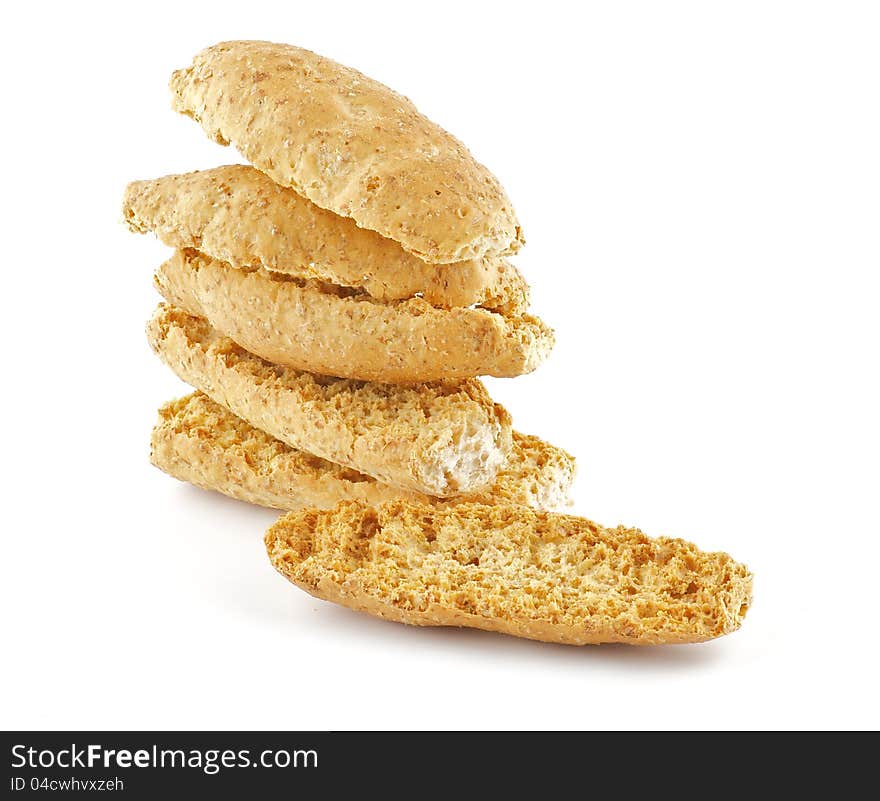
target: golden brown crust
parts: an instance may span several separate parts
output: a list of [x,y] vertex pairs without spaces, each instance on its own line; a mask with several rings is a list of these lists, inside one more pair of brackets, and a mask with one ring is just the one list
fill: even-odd
[[537,438],[514,432],[510,456],[490,487],[481,492],[445,501],[419,493],[395,488],[365,475],[291,447],[255,428],[199,392],[162,406],[151,439],[151,461],[157,467],[180,480],[248,502],[289,511],[305,507],[330,508],[342,499],[359,500],[372,505],[399,498],[427,504],[464,501],[488,503],[500,502],[517,503],[550,510],[565,505],[574,474],[574,459],[569,454]]
[[479,380],[445,381],[409,386],[400,386],[318,376],[265,362],[216,332],[205,320],[161,304],[147,326],[148,339],[155,352],[179,377],[254,426],[289,445],[398,487],[444,498],[488,487],[508,456],[512,445],[510,415],[491,399]]
[[680,539],[650,538],[636,529],[607,529],[583,518],[529,510],[524,506],[461,504],[433,507],[401,500],[374,507],[345,500],[332,510],[307,509],[285,515],[267,531],[265,542],[272,563],[282,575],[317,597],[398,622],[420,625],[466,626],[544,641],[578,645],[611,642],[646,644],[699,642],[727,634],[739,628],[751,600],[752,577],[747,568],[724,553],[707,553]]
[[524,241],[512,206],[497,179],[469,153],[462,143],[418,112],[409,100],[361,73],[298,47],[261,41],[234,41],[214,45],[196,55],[191,66],[173,73],[170,84],[175,109],[197,120],[209,136],[221,144],[233,143],[252,164],[283,186],[290,187],[319,206],[355,220],[357,224],[399,242],[404,249],[431,263],[449,263],[516,252]]
[[280,186],[258,170],[244,165],[231,165],[128,184],[123,201],[123,217],[134,232],[155,232],[162,242],[178,249],[193,248],[237,268],[265,269],[302,278],[313,278],[343,286],[360,288],[379,300],[400,300],[420,295],[430,304],[442,308],[477,305],[511,314],[523,313],[528,305],[528,286],[516,268],[501,259],[472,260],[448,265],[430,265],[401,249],[397,243],[356,225],[353,220],[322,209],[291,190]]
[[392,383],[408,383],[489,375],[508,378],[532,371],[546,357],[553,344],[552,331],[537,318],[528,315],[510,317],[477,308],[436,309],[420,299],[386,303],[330,285],[262,271],[241,271],[194,251],[178,251],[156,272],[156,286],[167,301],[208,320],[214,327],[252,353],[278,364],[327,375]]

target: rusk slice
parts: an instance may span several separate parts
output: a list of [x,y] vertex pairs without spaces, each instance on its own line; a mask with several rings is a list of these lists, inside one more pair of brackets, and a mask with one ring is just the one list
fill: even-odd
[[196,55],[191,66],[173,73],[170,84],[174,109],[194,118],[211,138],[223,145],[233,143],[253,165],[283,186],[290,187],[319,206],[355,220],[357,224],[399,242],[404,249],[431,263],[449,263],[516,252],[524,241],[512,206],[497,179],[469,153],[461,142],[422,115],[408,99],[360,73],[311,52],[293,46],[257,41],[233,41],[214,45]]
[[237,269],[192,250],[178,252],[157,270],[156,286],[167,301],[209,321],[215,328],[251,352],[275,363],[317,373],[364,380],[401,383],[468,378],[480,375],[510,377],[530,372],[543,360],[553,345],[553,332],[538,319],[528,315],[509,317],[479,308],[438,309],[417,298],[388,304],[329,284],[292,278],[263,270],[250,272]]
[[361,288],[377,300],[400,300],[420,295],[433,306],[444,307],[479,305],[510,314],[523,313],[528,305],[528,286],[516,268],[501,259],[478,259],[447,265],[428,264],[402,249],[396,242],[357,226],[353,220],[320,208],[290,189],[279,186],[261,172],[245,165],[230,165],[207,170],[130,183],[124,192],[123,215],[132,231],[155,232],[162,242],[178,249],[193,248],[237,268],[263,268],[301,278],[314,278],[341,286]]
[[217,333],[205,320],[161,304],[147,326],[148,340],[156,353],[179,377],[254,426],[293,447],[366,474],[394,486],[443,497],[480,490],[492,482],[511,449],[511,427],[509,414],[491,399],[479,380],[437,382],[407,387],[318,376],[266,362],[236,345],[232,340]]
[[[162,406],[151,439],[151,461],[157,467],[178,479],[248,502],[284,510],[293,510],[307,507],[330,508],[343,499],[363,501],[371,505],[400,498],[426,504],[445,502],[424,494],[395,488],[365,475],[291,447],[255,428],[203,394],[198,392]],[[462,496],[447,502],[469,501],[487,503],[504,502],[551,510],[567,505],[568,494],[574,475],[574,459],[569,454],[537,438],[514,432],[511,454],[490,487],[479,493]]]
[[752,578],[747,568],[724,553],[707,553],[680,539],[650,538],[636,529],[602,527],[583,518],[536,511],[521,506],[461,504],[433,507],[396,500],[376,507],[347,500],[331,510],[307,509],[287,514],[268,530],[265,540],[270,559],[280,573],[314,596],[395,621],[419,625],[469,626],[544,641],[578,645],[611,642],[646,644],[700,642],[738,629],[750,603]]

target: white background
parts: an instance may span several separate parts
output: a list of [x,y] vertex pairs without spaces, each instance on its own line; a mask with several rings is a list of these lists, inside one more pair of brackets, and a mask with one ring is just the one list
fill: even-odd
[[[4,11],[2,135],[3,271],[3,482],[0,725],[4,728],[743,728],[878,727],[879,393],[880,25],[877,3],[760,1],[732,3],[285,3],[15,4]],[[711,644],[651,649],[549,646],[471,631],[423,630],[386,623],[314,600],[272,572],[261,536],[276,514],[184,486],[148,465],[148,438],[158,404],[188,391],[150,353],[142,328],[156,302],[150,275],[165,253],[156,240],[127,233],[119,218],[124,183],[239,160],[169,108],[167,77],[205,45],[229,38],[264,38],[300,44],[358,68],[412,97],[424,112],[459,136],[500,177],[516,206],[529,243],[517,262],[533,285],[534,309],[556,328],[559,345],[536,374],[489,384],[522,429],[564,446],[580,458],[575,511],[607,524],[621,522],[731,552],[756,574],[754,605],[740,632]]]

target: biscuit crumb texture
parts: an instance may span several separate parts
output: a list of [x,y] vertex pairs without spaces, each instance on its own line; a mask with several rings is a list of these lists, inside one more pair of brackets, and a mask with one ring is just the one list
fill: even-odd
[[[351,469],[338,465],[289,446],[244,421],[199,391],[163,406],[151,437],[151,461],[155,466],[178,479],[248,502],[289,511],[306,507],[331,508],[343,499],[364,501],[369,504],[378,504],[386,500],[406,499],[425,504],[438,504],[446,501],[416,492],[396,488]],[[574,457],[536,437],[514,432],[511,454],[491,485],[484,492],[460,496],[447,502],[517,503],[549,510],[560,509],[566,506],[575,471]]]
[[179,377],[254,426],[291,446],[353,469],[400,488],[443,497],[478,491],[490,485],[506,460],[512,445],[511,417],[502,406],[494,403],[480,380],[442,381],[405,386],[334,378],[286,368],[261,359],[220,334],[203,319],[163,304],[156,311],[147,326],[147,337],[154,351]]
[[247,160],[282,186],[289,187],[322,208],[355,220],[356,224],[397,242],[407,251],[430,263],[449,263],[515,253],[525,242],[513,208],[498,180],[454,137],[420,113],[410,100],[353,69],[298,47],[262,41],[231,41],[217,44],[198,53],[189,67],[174,72],[170,82],[174,109],[196,120],[210,137],[222,145],[233,143]]
[[579,645],[612,642],[644,645],[701,642],[738,630],[750,604],[753,578],[747,568],[724,553],[708,553],[681,539],[649,538],[636,528],[604,528],[584,518],[529,510],[525,506],[465,504],[436,508],[401,500],[374,506],[346,500],[331,510],[308,509],[286,514],[268,530],[264,539],[271,562],[280,573],[312,595],[393,621],[418,625],[466,626],[543,641]]
[[437,309],[420,298],[389,303],[380,302],[363,293],[313,280],[304,280],[263,270],[247,272],[210,258],[195,250],[178,251],[156,271],[155,285],[165,299],[195,315],[206,318],[218,330],[258,356],[281,365],[332,376],[393,383],[409,383],[490,375],[510,378],[534,370],[548,355],[554,343],[553,333],[540,319],[527,315],[509,317],[480,308]]

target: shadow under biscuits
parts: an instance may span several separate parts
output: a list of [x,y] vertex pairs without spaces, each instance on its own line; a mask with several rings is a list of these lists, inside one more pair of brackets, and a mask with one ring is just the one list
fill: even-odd
[[265,532],[284,512],[238,500],[222,493],[212,490],[208,490],[186,482],[180,482],[179,492],[187,497],[181,497],[181,503],[196,505],[207,515],[215,515],[220,520],[228,521],[230,516],[240,520],[254,519],[255,533],[254,540],[262,546],[262,537]]
[[724,647],[715,642],[680,645],[635,646],[623,644],[611,644],[576,646],[541,642],[478,629],[440,626],[426,627],[395,623],[311,597],[303,592],[307,612],[300,607],[289,615],[296,618],[297,624],[290,620],[290,625],[315,625],[323,630],[332,628],[336,636],[365,641],[365,645],[374,649],[377,639],[385,637],[397,644],[406,642],[422,650],[434,648],[448,652],[465,652],[475,658],[487,658],[508,663],[512,660],[561,664],[582,667],[587,664],[606,665],[616,670],[637,671],[645,669],[677,671],[707,667],[722,659]]
[[[255,622],[290,626],[289,592],[279,600],[275,580],[286,583],[271,566],[263,542],[263,534],[283,512],[238,500],[214,491],[204,489],[182,482],[177,489],[179,496],[174,500],[199,522],[198,530],[185,532],[193,539],[198,539],[200,555],[192,557],[191,574],[200,592],[213,598],[218,607]],[[205,559],[216,560],[216,566],[227,565],[226,569],[205,569]],[[236,569],[227,569],[232,561]]]

